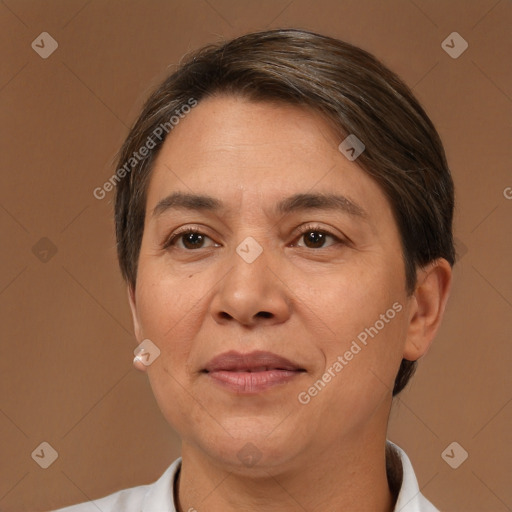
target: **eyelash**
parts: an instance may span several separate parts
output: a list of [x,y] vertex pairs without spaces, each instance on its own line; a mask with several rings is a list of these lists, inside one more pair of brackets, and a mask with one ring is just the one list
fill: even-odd
[[[334,239],[335,243],[334,245],[346,245],[346,241],[333,234],[333,233],[326,229],[314,224],[307,224],[301,228],[294,240],[300,239],[306,234],[313,232],[320,233],[328,236]],[[315,250],[327,249],[332,246],[322,247]]]
[[162,247],[163,249],[167,249],[175,244],[176,240],[178,240],[180,236],[192,233],[207,236],[197,228],[195,227],[188,227],[184,229],[175,233],[168,238],[164,243]]
[[[300,239],[306,234],[312,232],[322,233],[323,234],[331,237],[335,240],[336,244],[347,245],[348,241],[341,239],[329,231],[317,225],[309,224],[302,228],[300,232],[298,232],[294,240]],[[188,227],[175,233],[167,239],[162,246],[162,249],[168,249],[174,246],[177,240],[182,236],[188,234],[198,234],[211,239],[211,238],[196,227]],[[328,247],[320,247],[315,250],[330,248]],[[191,252],[195,249],[184,249]]]

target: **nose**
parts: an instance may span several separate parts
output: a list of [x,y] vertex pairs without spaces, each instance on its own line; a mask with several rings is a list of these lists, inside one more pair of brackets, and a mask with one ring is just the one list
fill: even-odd
[[211,313],[215,321],[220,324],[237,323],[250,327],[260,324],[269,325],[283,323],[289,318],[291,310],[291,302],[286,284],[280,279],[275,269],[279,267],[270,253],[270,249],[264,249],[257,259],[249,263],[234,251],[230,262],[231,268],[220,282],[211,302]]

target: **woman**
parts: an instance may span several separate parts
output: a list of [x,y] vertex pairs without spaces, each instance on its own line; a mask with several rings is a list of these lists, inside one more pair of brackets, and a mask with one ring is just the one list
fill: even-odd
[[156,483],[120,491],[102,499],[63,509],[68,512],[103,511],[335,511],[340,510],[423,512],[437,509],[421,495],[408,455],[385,439],[392,398],[405,387],[419,358],[426,353],[440,325],[449,294],[455,257],[452,237],[453,185],[441,141],[427,115],[400,79],[369,54],[347,43],[302,30],[274,30],[247,35],[194,52],[151,96],[121,149],[118,169],[111,182],[116,185],[115,221],[120,267],[126,281],[137,343],[134,366],[147,373],[162,414],[182,438],[182,457],[173,462]]

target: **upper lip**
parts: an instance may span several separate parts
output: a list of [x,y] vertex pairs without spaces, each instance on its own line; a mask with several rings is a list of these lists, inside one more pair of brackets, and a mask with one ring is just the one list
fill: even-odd
[[302,367],[283,357],[270,352],[262,351],[255,351],[244,354],[234,351],[229,351],[215,357],[208,362],[203,371],[205,372],[224,371],[260,371],[276,369],[294,371],[305,371]]

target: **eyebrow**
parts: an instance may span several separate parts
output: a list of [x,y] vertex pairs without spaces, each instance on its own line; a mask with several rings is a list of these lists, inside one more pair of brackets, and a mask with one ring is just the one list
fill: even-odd
[[193,194],[180,192],[175,192],[159,201],[153,210],[152,215],[154,217],[162,215],[166,211],[173,209],[204,210],[209,211],[221,210],[222,206],[222,202],[210,196]]
[[[368,213],[359,205],[353,201],[342,195],[335,194],[313,193],[299,193],[286,198],[280,201],[275,207],[275,211],[280,214],[285,214],[297,211],[306,210],[338,210],[353,216],[368,220]],[[175,192],[159,201],[153,210],[152,216],[157,217],[170,210],[175,209],[180,209],[206,211],[218,211],[223,209],[223,203],[219,200],[211,196],[179,192]]]

